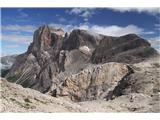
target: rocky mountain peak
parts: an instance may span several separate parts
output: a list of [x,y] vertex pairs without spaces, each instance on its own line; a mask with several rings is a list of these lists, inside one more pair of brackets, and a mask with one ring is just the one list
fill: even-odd
[[65,34],[65,32],[61,29],[57,29],[50,27],[47,25],[42,25],[44,26],[40,26],[34,33],[33,37],[33,41],[30,45],[28,49],[28,53],[35,53],[41,51],[47,51],[53,48],[53,46],[58,46],[56,45],[58,40],[62,40]]
[[71,50],[75,49],[79,49],[79,47],[86,46],[91,49],[94,50],[100,40],[98,39],[93,35],[89,34],[89,32],[85,30],[76,29],[72,31],[69,36],[67,40],[65,40],[63,47],[63,49]]
[[31,43],[31,46],[33,46],[33,51],[45,50],[50,48],[52,44],[51,45],[52,42],[51,37],[51,33],[49,27],[46,25],[39,27],[34,33],[33,39],[33,43]]

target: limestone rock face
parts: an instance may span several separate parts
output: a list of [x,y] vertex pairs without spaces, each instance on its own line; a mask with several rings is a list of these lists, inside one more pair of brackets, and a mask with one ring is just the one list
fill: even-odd
[[33,37],[33,41],[30,45],[25,53],[17,56],[16,60],[9,72],[5,77],[9,80],[8,81],[20,84],[24,87],[28,87],[53,96],[65,96],[75,101],[80,101],[100,99],[111,99],[124,93],[123,90],[131,84],[126,81],[134,81],[135,80],[128,77],[135,71],[127,64],[132,64],[141,62],[149,58],[158,54],[152,47],[151,49],[149,42],[133,34],[117,37],[106,36],[93,33],[83,30],[73,30],[70,34],[66,33],[61,29],[55,29],[45,25],[38,28],[35,32]]
[[105,63],[107,64],[92,66],[90,66],[76,74],[73,74],[65,79],[65,81],[62,85],[59,90],[59,93],[56,94],[59,94],[61,96],[66,96],[70,97],[73,101],[78,101],[93,100],[106,98],[104,97],[117,86],[121,80],[129,71],[127,65],[126,65],[119,63]]
[[61,68],[58,61],[59,58],[58,55],[60,51],[62,44],[62,40],[63,36],[60,34],[56,32],[60,30],[57,30],[51,31],[49,27],[47,26],[42,26],[37,30],[35,31],[33,41],[30,45],[27,52],[23,54],[18,56],[16,61],[12,67],[10,71],[6,77],[11,81],[22,85],[25,87],[30,87],[32,88],[40,91],[43,92],[47,91],[50,87],[52,83],[52,79],[54,75],[55,74],[59,72]]
[[92,55],[92,62],[98,64],[96,63],[112,62],[116,62],[131,63],[135,63],[140,62],[147,58],[148,58],[153,55],[157,53],[157,51],[150,47],[150,43],[134,34],[130,34],[128,35],[127,35],[119,37],[104,37],[101,41],[99,46],[97,47],[96,48]]

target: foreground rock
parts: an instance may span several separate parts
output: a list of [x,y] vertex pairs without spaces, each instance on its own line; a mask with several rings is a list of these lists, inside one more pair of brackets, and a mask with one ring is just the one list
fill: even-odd
[[23,88],[22,86],[15,84],[7,82],[5,79],[1,79],[0,82],[1,87],[0,91],[1,99],[0,105],[1,104],[0,108],[0,112],[83,112],[81,111],[86,112],[86,110],[81,108],[80,105],[78,105],[70,101],[70,102],[63,99],[51,97],[51,96],[43,94],[39,92],[32,89]]
[[[76,74],[72,74],[71,76],[67,77],[63,83],[57,91],[57,94],[61,96],[67,96],[72,99],[70,100],[77,101],[93,100],[100,99],[104,99],[109,93],[115,89],[115,87],[119,85],[121,80],[130,72],[129,66],[119,63],[105,63],[107,64],[99,65],[95,65],[89,66],[83,70]],[[58,92],[59,90],[59,94]]]

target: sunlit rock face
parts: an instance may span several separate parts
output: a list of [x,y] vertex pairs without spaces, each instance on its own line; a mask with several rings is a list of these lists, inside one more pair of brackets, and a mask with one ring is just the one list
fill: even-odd
[[53,96],[65,96],[74,101],[80,101],[100,99],[111,99],[115,96],[121,94],[121,93],[114,92],[118,85],[122,86],[120,90],[125,88],[124,84],[128,85],[124,78],[128,79],[128,75],[132,74],[132,69],[127,65],[141,62],[149,58],[158,54],[150,45],[147,41],[134,34],[131,34],[119,37],[114,37],[102,35],[83,30],[73,30],[70,34],[66,33],[61,29],[55,29],[45,25],[40,27],[34,32],[33,41],[29,46],[27,51],[23,54],[17,56],[16,60],[8,74],[5,76],[8,80],[8,81],[20,84],[25,87],[28,87]]

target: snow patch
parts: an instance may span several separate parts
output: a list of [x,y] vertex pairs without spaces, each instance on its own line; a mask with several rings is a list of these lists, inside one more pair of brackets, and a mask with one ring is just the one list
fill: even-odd
[[78,48],[80,49],[79,50],[84,53],[88,54],[92,51],[91,50],[88,46],[82,46]]

